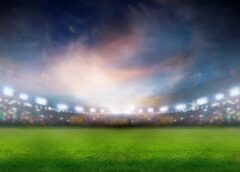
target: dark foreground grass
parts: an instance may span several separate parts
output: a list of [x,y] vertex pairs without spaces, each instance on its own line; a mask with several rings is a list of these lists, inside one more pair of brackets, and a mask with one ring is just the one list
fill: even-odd
[[156,128],[152,129],[148,128],[134,129],[105,129],[60,128],[0,128],[0,172],[10,171],[33,172],[47,172],[49,171],[58,172],[67,171],[65,172],[78,171],[90,172],[103,171],[134,171],[138,172],[145,171],[156,171],[171,172],[175,171],[186,172],[190,171],[203,172],[240,172],[240,128]]

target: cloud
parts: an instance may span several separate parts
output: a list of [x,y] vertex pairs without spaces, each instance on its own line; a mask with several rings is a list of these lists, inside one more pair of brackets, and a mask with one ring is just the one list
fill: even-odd
[[[159,103],[158,98],[162,94],[175,89],[185,78],[186,72],[195,62],[192,57],[191,50],[192,43],[191,38],[192,34],[191,27],[184,22],[189,19],[179,20],[178,17],[171,19],[171,15],[167,10],[160,11],[152,9],[140,4],[136,7],[129,6],[127,13],[127,21],[123,22],[116,26],[110,24],[104,27],[96,26],[91,29],[91,36],[95,43],[89,44],[89,38],[85,35],[61,45],[54,52],[52,45],[50,51],[46,50],[43,54],[43,58],[34,59],[27,62],[14,60],[1,62],[1,68],[4,69],[2,82],[8,82],[22,89],[38,92],[44,95],[52,95],[71,96],[92,105],[116,109],[125,108],[132,104],[155,106]],[[77,30],[72,26],[68,26],[68,30],[73,33]],[[50,43],[51,42],[49,33],[46,34]]]

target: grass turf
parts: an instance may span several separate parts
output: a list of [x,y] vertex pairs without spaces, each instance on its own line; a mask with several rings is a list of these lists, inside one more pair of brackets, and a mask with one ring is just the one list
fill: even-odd
[[138,172],[145,171],[160,171],[167,172],[178,171],[186,172],[190,171],[203,172],[217,171],[222,172],[240,172],[240,128],[148,128],[112,129],[94,128],[90,129],[82,128],[0,128],[0,172],[11,171],[33,172],[64,171],[68,172],[75,171],[93,172],[100,171],[134,171]]

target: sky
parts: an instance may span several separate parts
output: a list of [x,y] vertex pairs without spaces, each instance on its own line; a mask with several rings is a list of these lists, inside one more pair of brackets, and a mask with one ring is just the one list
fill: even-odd
[[239,78],[240,50],[240,2],[231,0],[191,0],[134,0],[64,0],[40,0],[36,1],[28,0],[2,0],[0,6],[0,83],[10,85],[18,90],[72,103],[78,103],[118,110],[132,106],[155,106],[161,103],[167,95],[185,90],[193,89],[199,85],[218,80],[223,80],[231,78]]

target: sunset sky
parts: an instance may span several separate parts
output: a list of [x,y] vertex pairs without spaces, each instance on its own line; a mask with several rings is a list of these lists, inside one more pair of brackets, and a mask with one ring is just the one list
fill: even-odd
[[153,106],[160,103],[160,98],[183,89],[191,89],[200,84],[208,83],[213,80],[239,77],[240,65],[240,2],[234,1],[212,0],[208,1],[198,0],[144,0],[75,0],[67,1],[60,0],[52,1],[40,0],[36,1],[30,0],[7,0],[0,3],[0,83],[9,85],[21,91],[44,96],[56,98],[68,102],[76,102],[115,109],[126,108],[132,105],[137,106]]

